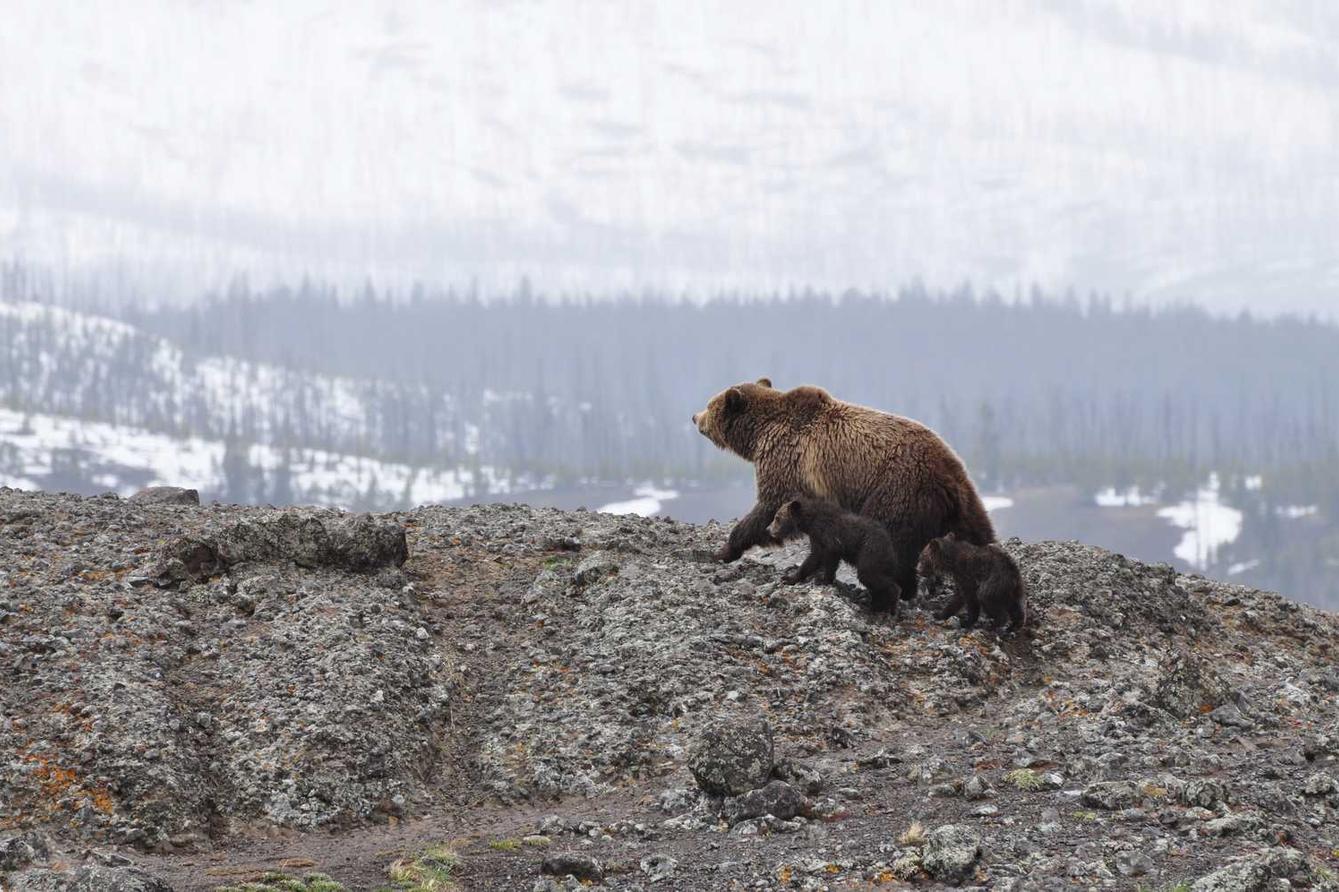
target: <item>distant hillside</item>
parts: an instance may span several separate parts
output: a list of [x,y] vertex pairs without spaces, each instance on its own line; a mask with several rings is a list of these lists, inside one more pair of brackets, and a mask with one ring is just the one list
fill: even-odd
[[858,294],[724,297],[704,305],[628,295],[622,301],[543,300],[526,289],[502,298],[416,292],[407,296],[367,292],[351,301],[310,283],[295,291],[252,294],[242,287],[191,309],[128,313],[120,320],[32,303],[0,302],[0,476],[20,485],[93,492],[159,482],[198,486],[206,496],[240,502],[302,502],[388,508],[456,498],[479,499],[549,488],[565,493],[552,501],[573,506],[627,500],[635,481],[707,494],[749,481],[749,465],[714,448],[693,430],[688,416],[719,388],[766,374],[782,387],[816,382],[841,397],[913,416],[934,426],[963,454],[983,490],[999,494],[1072,492],[1075,496],[1019,499],[1015,514],[1032,536],[1067,537],[1087,529],[1090,541],[1107,544],[1105,515],[1075,514],[1101,491],[1114,503],[1146,505],[1147,522],[1181,528],[1177,553],[1140,554],[1325,603],[1339,603],[1339,383],[1339,328],[1305,320],[1224,319],[1189,309],[1153,312],[1096,298],[1030,296],[1014,303],[968,291],[935,295],[910,287],[892,298]]

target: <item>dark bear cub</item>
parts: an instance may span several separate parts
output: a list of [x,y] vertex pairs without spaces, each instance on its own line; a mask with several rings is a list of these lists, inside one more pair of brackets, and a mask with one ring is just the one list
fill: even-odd
[[767,530],[778,543],[805,533],[810,539],[810,552],[802,564],[784,574],[783,581],[790,583],[802,582],[816,574],[821,583],[832,583],[841,560],[845,560],[856,568],[858,580],[870,591],[872,609],[877,612],[891,612],[895,610],[900,588],[896,581],[897,563],[895,548],[886,528],[879,522],[845,511],[833,503],[803,496],[782,504]]
[[948,619],[966,605],[966,613],[961,622],[961,628],[969,628],[975,624],[983,607],[997,625],[1004,625],[1006,631],[1021,627],[1026,623],[1025,590],[1020,571],[1012,557],[998,544],[980,546],[960,540],[951,533],[927,543],[918,561],[917,572],[928,581],[933,592],[939,574],[946,574],[954,580],[955,594],[935,616],[940,620]]

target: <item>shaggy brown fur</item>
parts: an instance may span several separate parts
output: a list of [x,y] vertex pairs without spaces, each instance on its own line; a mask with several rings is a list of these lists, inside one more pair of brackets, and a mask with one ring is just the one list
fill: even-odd
[[995,540],[991,521],[959,457],[932,430],[912,420],[837,400],[818,387],[801,386],[782,393],[765,380],[734,386],[718,394],[692,419],[702,435],[756,465],[757,504],[735,527],[717,557],[726,562],[738,559],[750,546],[773,543],[767,528],[780,505],[797,495],[829,499],[841,507],[883,523],[892,538],[898,561],[897,579],[903,598],[914,598],[916,588],[915,563],[923,547],[931,539],[952,531],[967,541],[984,545]]
[[899,589],[895,578],[898,566],[892,541],[882,524],[843,510],[831,502],[801,497],[782,504],[768,528],[769,534],[778,541],[785,541],[803,534],[809,536],[810,552],[802,564],[783,575],[783,581],[792,584],[802,582],[817,573],[819,582],[831,584],[841,561],[845,560],[856,568],[858,580],[870,591],[872,609],[876,612],[895,612]]
[[960,541],[952,534],[933,540],[926,545],[918,562],[917,573],[932,581],[940,574],[948,574],[954,580],[955,594],[936,616],[940,620],[948,619],[966,605],[966,613],[960,624],[964,629],[975,624],[982,607],[997,625],[1004,625],[1006,631],[1026,624],[1025,588],[1020,572],[1013,558],[997,544],[979,546]]

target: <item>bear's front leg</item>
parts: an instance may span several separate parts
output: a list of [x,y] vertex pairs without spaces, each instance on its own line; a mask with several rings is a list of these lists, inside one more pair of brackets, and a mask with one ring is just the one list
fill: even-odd
[[750,548],[756,545],[765,545],[776,544],[768,529],[780,504],[759,502],[731,531],[728,541],[714,556],[718,560],[727,563],[737,560]]

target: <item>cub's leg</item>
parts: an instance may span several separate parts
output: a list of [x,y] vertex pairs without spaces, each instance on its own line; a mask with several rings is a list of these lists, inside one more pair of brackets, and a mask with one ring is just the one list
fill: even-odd
[[816,581],[822,584],[831,585],[835,583],[836,574],[840,564],[840,557],[829,557],[823,564],[817,575]]
[[814,544],[811,538],[811,550],[801,565],[790,570],[783,574],[782,581],[787,584],[798,584],[813,576],[825,563],[825,554]]
[[869,592],[871,600],[871,610],[876,613],[896,614],[898,603],[899,587],[892,574],[880,569],[861,565],[857,570],[857,577]]
[[964,617],[960,620],[961,628],[968,629],[974,626],[979,617],[981,606],[978,595],[976,583],[971,581],[963,581],[966,583],[960,586],[963,592],[963,599],[966,605],[966,612]]
[[900,590],[900,597],[905,600],[914,600],[916,596],[918,580],[916,569],[921,550],[925,543],[922,537],[914,530],[907,527],[888,528],[893,543],[895,567],[893,571],[896,582]]

